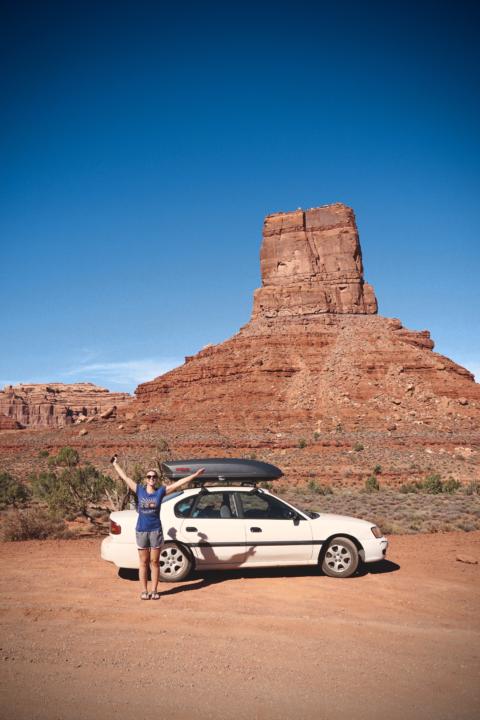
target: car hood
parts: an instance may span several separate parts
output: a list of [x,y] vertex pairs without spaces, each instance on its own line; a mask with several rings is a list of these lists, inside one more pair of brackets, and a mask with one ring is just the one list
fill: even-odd
[[312,519],[312,525],[319,528],[332,527],[335,532],[351,532],[355,531],[360,532],[370,532],[370,528],[376,523],[369,521],[349,516],[334,514],[320,512],[319,518]]

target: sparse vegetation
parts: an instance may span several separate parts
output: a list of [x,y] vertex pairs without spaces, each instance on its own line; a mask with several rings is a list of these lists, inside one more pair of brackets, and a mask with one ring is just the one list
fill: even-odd
[[306,439],[302,437],[303,438],[299,438],[298,443],[298,448],[302,449],[306,447],[307,445],[307,441]]
[[42,459],[45,458],[49,457],[49,451],[45,449],[43,449],[38,452],[38,457]]
[[365,492],[369,493],[374,492],[378,492],[380,489],[380,485],[378,480],[376,476],[372,474],[365,482],[365,486],[364,488]]
[[480,530],[480,494],[474,493],[468,495],[463,492],[444,492],[434,495],[418,490],[410,495],[398,490],[382,488],[381,492],[370,492],[333,487],[333,492],[322,496],[313,489],[309,483],[303,487],[286,487],[281,491],[278,487],[278,493],[287,500],[301,508],[319,512],[342,514],[369,520],[378,525],[386,534],[408,534],[422,532],[428,533],[437,532]]
[[31,490],[25,485],[16,480],[13,476],[3,471],[0,475],[0,510],[10,506],[17,507],[24,505],[28,501],[31,496]]
[[359,452],[364,450],[364,446],[362,443],[358,442],[354,445],[354,447],[353,449],[357,452]]
[[334,493],[330,485],[322,484],[318,483],[316,480],[312,479],[308,483],[307,488],[312,492],[318,495],[328,495]]
[[405,483],[400,486],[400,492],[405,494],[412,493],[417,493],[421,492],[434,495],[439,494],[452,494],[456,492],[460,489],[461,485],[458,481],[453,478],[449,478],[443,482],[439,474],[434,474],[429,476],[424,481],[414,481]]
[[70,538],[74,536],[66,527],[64,520],[54,516],[42,509],[33,508],[26,510],[16,510],[10,512],[3,518],[1,536],[3,541],[14,541],[31,540],[51,538]]
[[[31,477],[31,482],[34,495],[40,500],[46,504],[51,513],[71,519],[77,516],[83,516],[93,523],[97,522],[94,511],[106,499],[109,491],[114,492],[116,484],[113,479],[101,473],[91,464],[80,465],[80,459],[77,451],[68,447],[63,447],[56,456],[50,458],[49,465],[51,469],[47,472],[41,472]],[[104,505],[101,509],[108,510]]]
[[314,441],[317,442],[319,439],[321,435],[319,431],[315,431],[313,434]]

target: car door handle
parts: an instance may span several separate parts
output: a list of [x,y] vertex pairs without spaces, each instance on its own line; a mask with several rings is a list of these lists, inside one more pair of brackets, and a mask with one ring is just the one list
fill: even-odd
[[252,532],[262,532],[262,529],[258,527],[251,527],[250,530]]
[[187,528],[186,526],[186,531],[189,532],[198,532],[197,528],[192,526],[188,526]]

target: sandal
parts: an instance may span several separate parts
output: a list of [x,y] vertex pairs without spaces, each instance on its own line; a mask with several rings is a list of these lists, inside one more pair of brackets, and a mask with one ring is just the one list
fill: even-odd
[[143,591],[140,596],[141,600],[149,600],[150,598],[150,594],[148,592],[144,591]]
[[155,591],[151,593],[150,597],[154,600],[159,600],[160,598],[160,594],[156,591]]

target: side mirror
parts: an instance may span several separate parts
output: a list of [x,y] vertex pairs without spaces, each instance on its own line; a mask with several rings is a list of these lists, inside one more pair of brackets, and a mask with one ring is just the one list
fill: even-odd
[[296,514],[293,517],[293,522],[295,526],[298,526],[300,523],[300,516]]

